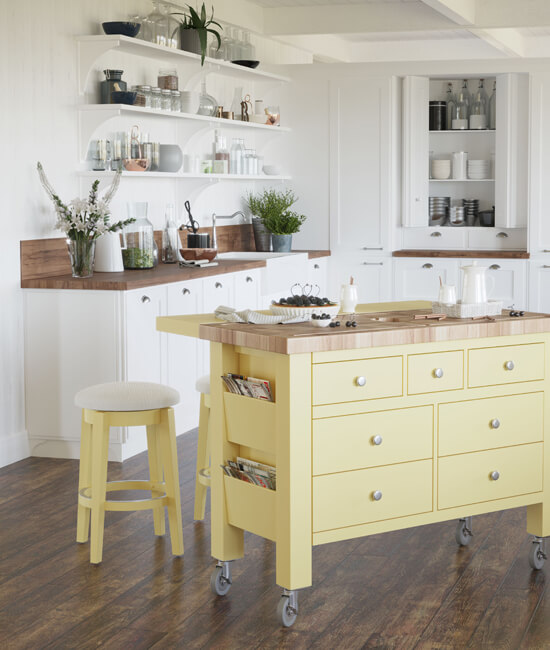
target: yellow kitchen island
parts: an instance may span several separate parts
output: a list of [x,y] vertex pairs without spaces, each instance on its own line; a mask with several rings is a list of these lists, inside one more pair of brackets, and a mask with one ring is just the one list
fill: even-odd
[[[458,520],[457,527],[448,529],[460,544],[467,545],[472,534],[471,516],[527,505],[527,529],[534,537],[529,559],[532,568],[540,569],[545,561],[544,537],[550,535],[550,444],[544,444],[550,435],[549,379],[550,315],[530,314],[514,319],[506,314],[487,321],[448,318],[439,322],[422,319],[427,310],[401,312],[358,314],[356,328],[318,328],[309,323],[273,326],[244,324],[212,323],[199,325],[200,338],[211,341],[211,492],[212,554],[218,561],[212,580],[214,592],[225,596],[231,585],[230,562],[244,556],[243,531],[248,531],[276,542],[276,582],[284,589],[277,611],[284,625],[291,625],[297,616],[297,590],[312,585],[312,546],[445,520]],[[220,466],[241,456],[277,467],[277,489],[273,491],[226,476]],[[270,380],[274,395],[274,403],[228,393],[221,378],[228,372]],[[177,333],[176,321],[167,317],[158,329]]]

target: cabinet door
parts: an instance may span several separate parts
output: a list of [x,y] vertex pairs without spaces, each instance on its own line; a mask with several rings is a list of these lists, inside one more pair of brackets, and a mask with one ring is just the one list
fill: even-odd
[[247,309],[257,309],[261,308],[260,301],[260,274],[259,270],[252,270],[244,272],[235,273],[233,283],[234,298],[231,306],[238,310]]
[[496,300],[502,300],[505,308],[527,309],[527,262],[520,260],[492,259],[477,260],[479,265],[488,267],[487,275],[488,277],[488,293],[489,299]]
[[425,77],[405,77],[403,84],[403,127],[402,150],[402,209],[404,226],[426,226],[428,222],[429,170],[429,114],[428,110],[429,94],[429,79]]
[[535,72],[531,76],[530,127],[531,127],[529,173],[530,182],[529,209],[529,249],[531,253],[547,253],[550,265],[550,220],[548,216],[548,205],[547,188],[550,175],[550,121],[548,117],[548,106],[550,106],[550,72]]
[[[167,362],[167,384],[178,390],[181,396],[181,401],[175,408],[176,430],[178,434],[198,426],[199,410],[199,395],[196,391],[195,386],[196,380],[202,372],[200,360],[200,346],[198,340],[194,338],[173,334],[166,334]],[[168,285],[167,292],[167,315],[188,315],[202,312],[201,299],[202,280],[197,280],[188,282]]]
[[527,74],[503,74],[497,76],[496,136],[495,151],[495,223],[498,228],[513,228],[526,227],[528,204],[527,198],[528,138],[529,118],[527,104],[529,93],[529,79]]
[[126,375],[124,379],[128,381],[143,381],[162,383],[162,348],[163,338],[156,328],[156,317],[164,314],[166,291],[165,287],[156,286],[138,290],[128,291],[125,295],[125,304],[126,360]]
[[370,257],[365,254],[352,256],[345,256],[336,254],[330,257],[329,288],[329,297],[339,300],[341,285],[349,283],[352,276],[357,287],[359,303],[383,302],[391,300],[391,273],[392,257]]
[[330,237],[331,249],[340,248],[350,250],[357,250],[366,247],[382,250],[389,248],[391,224],[393,220],[394,202],[392,196],[394,173],[392,166],[392,150],[394,134],[394,108],[395,79],[391,77],[366,77],[361,76],[330,82]]
[[528,307],[530,311],[550,314],[550,264],[543,261],[530,261],[529,282],[529,303]]
[[439,277],[446,284],[458,285],[458,262],[454,259],[420,258],[394,258],[393,262],[394,270],[394,283],[393,300],[414,300],[418,299],[431,300],[437,300],[439,293]]
[[[207,278],[202,281],[202,294],[203,298],[202,305],[202,311],[205,313],[213,313],[217,307],[222,305],[232,307],[234,299],[234,282],[232,274],[224,274],[226,275],[214,276]],[[200,341],[199,345],[201,357],[200,360],[201,374],[209,374],[210,370],[210,344],[206,341]]]
[[308,283],[315,287],[315,286],[319,286],[319,293],[323,296],[327,296],[328,288],[328,274],[329,258],[315,258],[308,261]]

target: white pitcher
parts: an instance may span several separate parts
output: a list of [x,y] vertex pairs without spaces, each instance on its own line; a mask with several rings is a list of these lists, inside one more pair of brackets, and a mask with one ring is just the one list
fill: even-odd
[[473,304],[486,303],[488,299],[488,293],[491,293],[494,288],[495,280],[494,278],[489,277],[492,283],[491,289],[487,292],[487,278],[486,273],[489,267],[480,266],[474,261],[471,265],[460,267],[464,274],[463,278],[462,299],[462,303]]
[[121,247],[120,236],[119,232],[106,232],[96,240],[94,270],[96,272],[121,272],[124,270]]

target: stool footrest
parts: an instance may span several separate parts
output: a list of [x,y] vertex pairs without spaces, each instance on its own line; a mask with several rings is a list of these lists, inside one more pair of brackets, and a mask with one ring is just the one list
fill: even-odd
[[[162,495],[144,499],[106,500],[104,504],[104,510],[109,511],[132,511],[152,509],[167,505],[169,499],[166,493],[166,487],[164,482],[156,482],[144,480],[123,480],[107,482],[106,487],[106,491],[136,490],[158,491],[162,491]],[[79,492],[78,503],[84,507],[91,508],[91,487],[84,487]]]
[[208,467],[200,470],[199,471],[197,476],[197,480],[203,485],[207,487],[210,487],[211,483],[210,468]]

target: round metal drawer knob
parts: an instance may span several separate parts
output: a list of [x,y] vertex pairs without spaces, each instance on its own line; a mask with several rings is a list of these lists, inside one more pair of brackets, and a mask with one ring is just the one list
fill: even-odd
[[373,444],[377,446],[382,444],[383,439],[382,436],[378,435],[376,435],[372,437],[372,440]]
[[373,500],[378,501],[382,499],[382,492],[379,490],[377,490],[373,492],[372,496]]
[[490,476],[492,480],[497,481],[500,477],[500,473],[497,471],[493,471],[490,475]]
[[366,378],[364,376],[360,376],[356,378],[355,382],[357,386],[365,386],[366,382]]
[[515,366],[514,362],[510,360],[511,361],[508,361],[504,364],[506,369],[508,370],[512,370],[516,367]]
[[433,370],[434,377],[438,378],[442,378],[444,374],[444,372],[442,368],[437,368]]
[[498,418],[494,418],[490,423],[491,428],[496,429],[498,429],[500,426],[500,422]]

